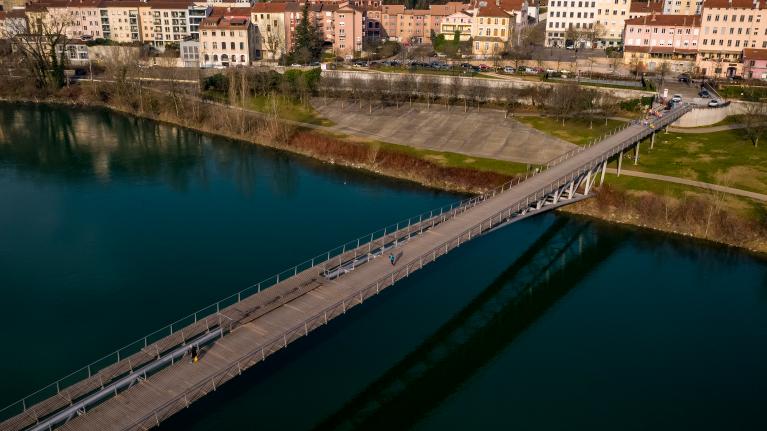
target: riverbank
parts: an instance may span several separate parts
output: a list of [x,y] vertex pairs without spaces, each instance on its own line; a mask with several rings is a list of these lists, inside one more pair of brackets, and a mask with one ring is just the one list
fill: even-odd
[[[415,182],[428,187],[460,192],[481,193],[514,178],[509,172],[519,167],[499,166],[495,171],[443,165],[439,155],[430,154],[426,160],[405,147],[353,137],[329,134],[316,130],[287,125],[275,116],[257,115],[217,104],[191,101],[183,97],[172,97],[172,103],[145,94],[142,102],[147,109],[131,104],[118,103],[119,98],[102,98],[82,97],[82,92],[73,98],[70,91],[67,96],[42,99],[5,98],[10,102],[50,103],[81,107],[97,107],[195,130],[204,133],[265,146],[330,163]],[[743,248],[758,253],[767,253],[767,232],[766,211],[731,212],[721,197],[697,195],[681,199],[644,191],[636,192],[607,185],[594,198],[566,207],[560,211],[588,216],[612,222],[632,225]]]

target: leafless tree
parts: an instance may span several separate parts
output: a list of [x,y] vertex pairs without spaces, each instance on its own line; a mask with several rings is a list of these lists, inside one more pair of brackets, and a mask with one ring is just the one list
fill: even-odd
[[439,90],[440,86],[436,79],[432,77],[426,76],[422,76],[420,82],[420,87],[422,95],[426,98],[427,104],[427,109],[430,109],[431,104],[437,97]]
[[745,105],[743,117],[744,132],[755,147],[758,147],[759,138],[767,131],[767,106],[763,103],[749,103]]
[[503,104],[506,118],[520,105],[519,98],[519,92],[516,88],[509,86],[502,88],[500,96]]
[[360,109],[362,109],[362,103],[364,95],[363,95],[365,88],[366,83],[362,79],[358,77],[352,77],[349,81],[349,87],[351,92],[351,96],[353,101],[358,101],[360,105]]
[[66,35],[66,29],[72,22],[72,16],[63,9],[54,9],[47,12],[44,18],[29,22],[25,20],[6,20],[6,33],[15,49],[19,53],[25,70],[34,80],[37,87],[43,89],[54,89],[63,86],[65,82],[64,70],[68,62],[68,51],[69,41]]
[[408,99],[409,105],[412,109],[412,102],[413,96],[418,90],[418,82],[413,74],[405,74],[400,81],[400,87],[402,92],[406,95]]
[[462,89],[463,85],[461,77],[451,77],[444,92],[446,105],[449,111],[451,104],[456,102],[462,95]]
[[279,31],[277,31],[277,28],[272,26],[268,26],[266,34],[264,38],[264,43],[268,50],[273,61],[277,61],[279,57],[278,53],[281,55],[285,50],[285,43],[284,39]]

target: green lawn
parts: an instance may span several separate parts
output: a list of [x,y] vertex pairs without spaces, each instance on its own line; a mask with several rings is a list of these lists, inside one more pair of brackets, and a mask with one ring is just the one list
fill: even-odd
[[577,119],[566,120],[563,127],[561,120],[551,117],[529,116],[521,116],[516,119],[537,129],[545,132],[562,139],[578,145],[586,145],[589,141],[601,136],[623,124],[621,121],[608,119],[606,124],[604,120],[596,120],[592,123]]
[[767,86],[757,86],[735,85],[726,85],[717,90],[721,97],[732,99],[737,99],[749,101],[763,101],[767,100]]
[[[299,101],[283,96],[278,95],[276,96],[278,114],[281,118],[289,120],[311,124],[326,126],[332,126],[334,123],[330,120],[319,117],[312,107],[303,105]],[[263,113],[270,113],[272,108],[269,96],[258,95],[249,99],[246,108]],[[228,103],[226,95],[216,91],[206,91],[204,96],[222,103]]]
[[419,149],[402,145],[379,142],[379,145],[390,150],[407,154],[437,163],[443,166],[474,169],[484,171],[494,172],[506,175],[512,175],[526,173],[528,165],[521,163],[465,155],[458,153],[437,151],[425,149]]
[[[311,106],[302,105],[300,102],[286,97],[276,96],[277,104],[277,110],[280,117],[289,120],[318,125],[327,126],[333,126],[333,121],[319,117]],[[249,100],[248,108],[252,109],[259,112],[267,113],[271,112],[271,105],[270,98],[266,96],[255,96]]]
[[767,193],[767,148],[763,146],[755,148],[745,136],[742,130],[733,130],[705,134],[657,133],[654,149],[649,150],[649,142],[644,142],[641,147],[639,164],[635,166],[624,162],[624,167],[629,169],[696,180],[710,183],[723,185],[761,193]]

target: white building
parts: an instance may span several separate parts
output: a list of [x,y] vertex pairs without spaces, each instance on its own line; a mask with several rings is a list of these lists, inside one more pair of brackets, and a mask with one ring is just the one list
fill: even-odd
[[585,40],[583,33],[593,28],[596,20],[597,10],[597,4],[596,0],[550,0],[547,13],[546,36],[545,42],[546,46],[564,46],[568,37],[568,29],[572,28],[571,35],[575,35],[577,40],[571,40],[571,42],[576,42]]
[[257,32],[250,20],[250,8],[219,8],[213,7],[210,16],[204,19],[200,24],[200,31],[199,54],[201,67],[225,67],[250,65],[252,61],[257,60]]

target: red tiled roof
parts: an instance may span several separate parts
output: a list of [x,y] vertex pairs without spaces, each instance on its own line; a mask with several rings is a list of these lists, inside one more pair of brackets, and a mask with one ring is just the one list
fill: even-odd
[[639,13],[644,13],[649,14],[653,12],[658,13],[663,13],[663,1],[651,0],[653,1],[635,1],[631,3],[630,8],[630,12]]
[[625,52],[631,52],[654,53],[671,53],[690,54],[694,54],[698,52],[697,49],[691,48],[681,48],[670,46],[637,46],[627,45],[623,47]]
[[[754,4],[753,0],[705,0],[703,6],[705,8],[739,9],[754,9]],[[759,8],[764,9],[767,5],[767,1],[761,0],[758,2],[760,3]]]
[[257,13],[278,13],[287,11],[288,2],[268,2],[266,3],[255,3],[251,8],[252,12]]
[[672,15],[653,14],[626,20],[625,23],[626,26],[633,25],[662,26],[701,27],[701,20],[699,15]]
[[743,56],[744,60],[767,60],[767,49],[759,49],[745,48],[743,51]]
[[502,17],[507,18],[511,16],[506,12],[494,4],[490,3],[487,6],[480,8],[477,14],[478,17]]
[[248,7],[213,7],[209,16],[209,17],[213,18],[218,17],[246,17],[249,19],[251,14],[252,8]]

